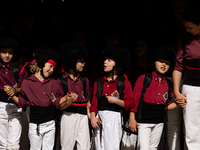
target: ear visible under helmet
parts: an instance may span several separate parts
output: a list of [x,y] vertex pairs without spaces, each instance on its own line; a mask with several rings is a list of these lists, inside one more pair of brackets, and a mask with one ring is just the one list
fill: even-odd
[[45,47],[41,47],[36,50],[33,57],[37,62],[37,64],[39,68],[43,68],[46,62],[50,59],[51,59],[58,63],[59,59],[59,57],[57,53],[54,51],[56,50],[51,47],[43,46]]
[[75,69],[76,67],[76,63],[78,59],[87,59],[89,58],[89,54],[86,48],[80,44],[73,42],[69,42],[71,43],[67,43],[63,45],[62,46],[59,52],[61,59],[62,64],[63,64],[70,68],[71,69]]
[[176,60],[176,54],[173,48],[172,48],[168,46],[162,46],[158,47],[151,52],[149,56],[150,61],[153,67],[154,65],[155,67],[155,61],[158,61],[156,60],[161,59],[166,60],[170,62],[170,68],[173,68],[175,64]]
[[119,71],[123,69],[126,69],[129,65],[131,60],[131,56],[128,50],[120,46],[110,46],[106,48],[105,48],[103,52],[102,53],[102,58],[101,62],[103,62],[105,59],[105,57],[109,57],[114,59],[115,62],[115,66],[113,68],[114,70]]

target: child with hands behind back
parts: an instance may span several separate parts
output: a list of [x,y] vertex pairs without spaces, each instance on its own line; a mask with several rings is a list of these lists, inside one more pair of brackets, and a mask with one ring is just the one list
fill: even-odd
[[[150,55],[150,59],[154,70],[151,74],[152,74],[152,78],[151,82],[149,86],[144,94],[143,99],[141,104],[140,99],[143,87],[143,82],[146,74],[141,75],[137,80],[134,86],[133,91],[135,105],[130,111],[130,116],[129,129],[133,132],[138,132],[138,137],[139,149],[144,150],[157,149],[162,134],[165,114],[165,109],[171,110],[176,108],[180,106],[184,107],[185,100],[180,100],[175,103],[172,100],[173,93],[171,90],[171,97],[168,97],[169,93],[168,92],[169,89],[166,77],[165,76],[169,69],[172,69],[175,63],[176,58],[175,51],[171,48],[166,46],[162,46],[153,50]],[[138,117],[138,114],[141,114],[141,117]],[[139,105],[140,102],[140,107]]]
[[[122,109],[129,110],[133,105],[133,101],[132,88],[130,82],[125,77],[124,81],[123,99],[120,98],[120,94],[117,88],[118,77],[123,77],[125,76],[120,75],[123,69],[127,68],[130,62],[131,58],[129,52],[125,48],[118,46],[108,46],[102,53],[102,57],[105,75],[104,77],[98,79],[94,84],[94,88],[93,97],[90,109],[91,115],[91,124],[94,129],[95,127],[95,146],[96,150],[120,150],[120,144],[122,136],[122,126],[121,113]],[[98,85],[97,81],[100,81],[103,85],[102,90],[102,94],[98,96],[97,94],[98,90]]]
[[30,106],[30,115],[29,132],[30,148],[31,150],[38,149],[45,149],[52,150],[54,145],[55,129],[55,108],[59,108],[60,105],[64,104],[68,106],[77,99],[77,95],[74,93],[69,93],[65,96],[61,93],[63,93],[62,88],[55,79],[51,78],[52,75],[56,66],[56,61],[58,61],[58,56],[53,48],[49,47],[41,47],[36,50],[34,55],[34,59],[31,63],[30,70],[33,74],[22,82],[21,91],[18,97],[16,96],[12,96],[9,85],[4,87],[5,92],[18,104],[18,107],[23,107]]

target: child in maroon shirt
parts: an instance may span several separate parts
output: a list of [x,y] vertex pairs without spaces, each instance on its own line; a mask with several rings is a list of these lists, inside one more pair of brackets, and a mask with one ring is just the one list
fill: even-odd
[[104,72],[107,74],[102,78],[103,88],[102,93],[99,100],[97,97],[98,84],[96,81],[94,84],[94,88],[93,97],[90,109],[91,113],[91,124],[94,129],[95,127],[95,150],[120,150],[120,143],[122,136],[122,132],[121,111],[122,109],[129,110],[133,105],[133,101],[132,88],[130,82],[125,78],[124,80],[123,99],[120,99],[119,92],[117,88],[117,83],[119,76],[118,76],[122,69],[127,68],[130,62],[130,54],[126,49],[119,46],[108,46],[102,53],[102,59],[104,62]]
[[150,74],[152,74],[152,78],[151,82],[144,95],[142,105],[142,110],[141,114],[142,118],[136,118],[134,114],[138,112],[138,107],[143,87],[143,83],[145,74],[140,76],[135,83],[133,91],[135,106],[131,109],[130,116],[130,120],[129,127],[132,132],[136,132],[138,127],[138,137],[139,149],[157,149],[161,136],[163,128],[164,116],[165,112],[165,108],[168,107],[167,109],[170,110],[177,108],[179,105],[176,103],[172,102],[172,97],[173,93],[171,93],[171,97],[168,97],[169,93],[168,92],[168,84],[165,75],[168,71],[170,67],[174,66],[175,62],[175,51],[169,47],[163,46],[155,49],[150,55],[151,60],[155,70]]
[[[58,59],[58,55],[54,52],[52,48],[48,47],[41,47],[36,51],[34,55],[34,59],[30,66],[30,69],[33,74],[22,82],[21,91],[19,97],[13,96],[12,98],[18,105],[18,107],[23,107],[30,106],[30,115],[29,132],[30,148],[31,150],[36,149],[46,149],[50,150],[53,149],[55,133],[54,108],[58,108],[62,104],[66,106],[70,105],[77,97],[77,95],[73,93],[63,96],[63,91],[59,84],[51,76],[53,73],[56,66],[56,62]],[[10,96],[9,91],[8,92],[9,87],[5,86],[6,93]]]
[[62,62],[66,67],[64,70],[64,73],[62,77],[58,79],[58,81],[63,87],[65,93],[69,92],[73,92],[77,94],[78,96],[77,100],[75,101],[67,108],[65,106],[61,105],[59,109],[64,110],[62,114],[60,126],[61,128],[60,136],[61,144],[61,149],[64,150],[70,150],[74,148],[76,142],[77,148],[78,150],[82,149],[85,150],[89,150],[90,144],[90,139],[88,122],[88,118],[87,114],[89,115],[87,110],[88,106],[89,86],[89,79],[81,75],[85,66],[85,62],[86,60],[89,56],[87,49],[83,46],[77,43],[71,43],[67,43],[63,45],[62,46],[60,50],[60,54]]
[[26,70],[22,71],[22,72],[19,76],[18,73],[13,73],[13,68],[16,69],[20,70],[22,69],[22,65],[21,65],[17,62],[12,62],[13,59],[17,52],[19,45],[19,39],[17,35],[10,31],[5,31],[0,33],[0,130],[1,128],[0,137],[0,149],[13,149],[18,150],[20,146],[19,145],[20,137],[22,128],[21,125],[22,109],[18,109],[14,101],[8,97],[4,90],[4,86],[6,85],[10,87],[10,88],[9,92],[12,96],[19,93],[22,81],[26,78],[28,74]]

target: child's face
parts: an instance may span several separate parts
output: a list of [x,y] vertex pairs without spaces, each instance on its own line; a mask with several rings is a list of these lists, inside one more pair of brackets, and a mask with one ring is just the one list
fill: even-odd
[[51,76],[52,75],[55,68],[52,64],[48,63],[45,63],[45,65],[43,69],[43,73],[45,78],[47,78]]
[[85,64],[85,63],[84,59],[78,59],[76,63],[76,69],[78,72],[82,72],[84,68]]
[[113,68],[115,65],[115,63],[114,59],[107,57],[106,58],[104,61],[104,70],[105,72],[109,72],[113,70]]
[[168,71],[170,66],[170,62],[162,59],[158,59],[155,63],[155,67],[159,73],[164,74]]
[[5,63],[9,63],[12,59],[14,54],[14,49],[10,48],[2,48],[0,51],[0,56],[1,60]]

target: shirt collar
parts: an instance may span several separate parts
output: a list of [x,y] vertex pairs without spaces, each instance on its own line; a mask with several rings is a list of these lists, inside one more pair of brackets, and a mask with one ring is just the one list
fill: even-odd
[[[6,64],[5,63],[5,67],[6,67],[11,70],[12,69],[11,65],[12,66],[11,62]],[[0,64],[0,68],[3,67],[3,63],[1,61]]]
[[27,80],[31,80],[37,82],[46,83],[47,82],[51,80],[53,78],[46,78],[42,81],[44,82],[41,82],[33,73],[31,76],[27,78]]
[[[66,70],[63,75],[63,78],[70,78],[69,74]],[[80,78],[81,79],[82,79],[80,75],[81,74],[78,74],[76,80]]]
[[[152,73],[153,77],[151,78],[156,80],[154,81],[159,81],[159,77],[160,78],[158,74],[154,71]],[[165,79],[165,76],[161,78],[161,83],[164,83]]]
[[106,76],[103,77],[103,83],[104,81],[108,82],[115,83],[113,82],[117,83],[117,79],[118,75],[114,80],[108,81],[108,80]]

